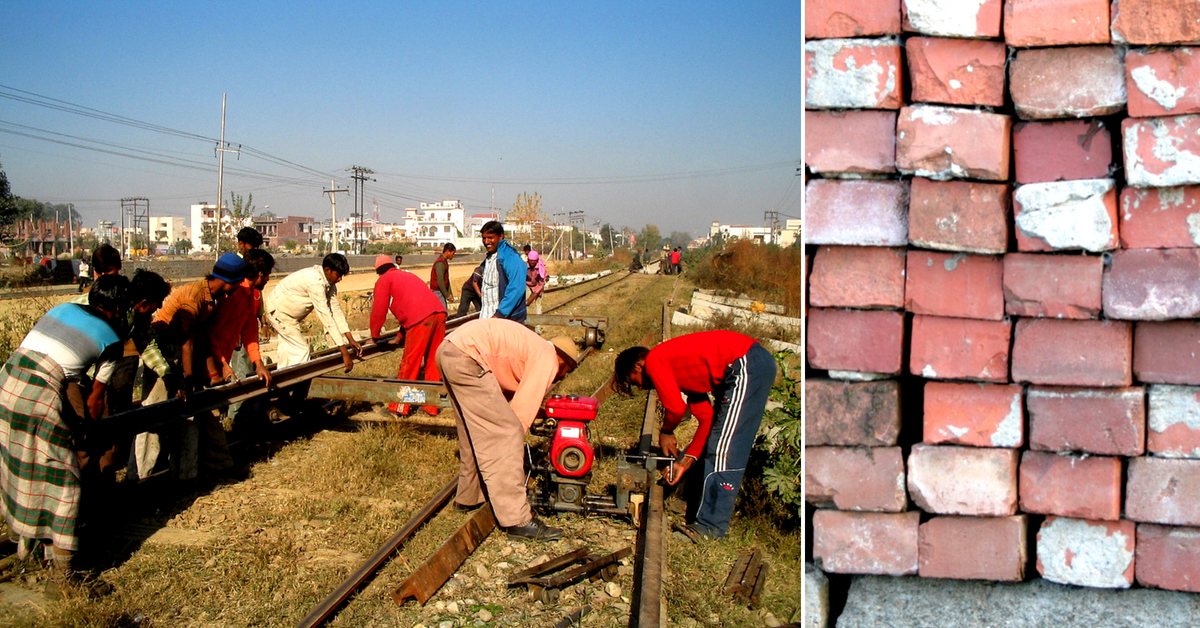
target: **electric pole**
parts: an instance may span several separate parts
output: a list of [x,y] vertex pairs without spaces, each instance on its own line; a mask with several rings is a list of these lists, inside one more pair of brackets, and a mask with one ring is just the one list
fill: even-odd
[[363,221],[363,203],[365,192],[365,182],[369,180],[373,182],[377,180],[367,177],[368,174],[374,174],[374,171],[364,167],[352,166],[351,169],[354,173],[352,176],[355,182],[355,222],[354,235],[355,241],[354,252],[361,254],[360,233]]
[[330,252],[337,252],[338,229],[336,215],[336,193],[348,193],[350,190],[343,188],[337,190],[334,186],[336,181],[332,180],[330,188],[322,192],[328,194],[331,202],[331,247]]
[[[582,254],[583,258],[586,258],[586,221],[585,212],[581,210],[569,212],[569,221],[571,225],[579,224],[582,238]],[[572,237],[572,253],[573,251],[573,235]]]
[[779,212],[771,210],[764,211],[764,220],[767,224],[770,230],[770,235],[768,243],[777,243],[776,234],[778,230]]
[[215,258],[219,259],[221,254],[220,245],[220,237],[222,229],[223,177],[223,161],[225,152],[234,152],[240,154],[240,150],[226,148],[225,135],[226,94],[223,93],[222,100],[221,133],[220,141],[215,150],[219,158],[217,203],[215,213],[216,219],[214,233],[214,244]]

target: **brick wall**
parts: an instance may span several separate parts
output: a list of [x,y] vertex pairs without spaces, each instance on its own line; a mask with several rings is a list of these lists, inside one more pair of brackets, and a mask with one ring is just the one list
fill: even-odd
[[1200,132],[1200,43],[1200,6],[1174,0],[989,0],[950,3],[933,0],[808,0],[805,4],[805,228],[808,268],[805,486],[814,562],[828,572],[1012,581],[1039,575],[1055,583],[1104,588],[1151,587],[1200,593]]

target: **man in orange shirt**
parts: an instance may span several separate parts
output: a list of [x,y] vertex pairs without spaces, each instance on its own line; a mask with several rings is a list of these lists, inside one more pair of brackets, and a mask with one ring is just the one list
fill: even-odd
[[490,318],[469,322],[448,335],[437,352],[436,361],[458,417],[457,424],[460,447],[460,471],[455,509],[472,511],[486,500],[490,502],[498,525],[505,529],[510,538],[549,540],[560,538],[563,533],[561,529],[548,526],[533,516],[526,493],[524,467],[524,436],[537,415],[543,399],[550,387],[578,365],[578,352],[573,341],[565,335],[548,342],[520,323],[500,318]]

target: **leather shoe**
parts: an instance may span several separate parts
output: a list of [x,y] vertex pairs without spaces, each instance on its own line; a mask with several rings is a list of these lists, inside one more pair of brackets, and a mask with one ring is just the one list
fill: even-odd
[[482,506],[484,502],[478,504],[472,505],[466,505],[455,501],[452,506],[454,511],[462,513],[468,513],[473,512]]
[[528,524],[517,526],[510,526],[505,529],[510,539],[551,540],[555,540],[560,539],[563,535],[563,529],[548,526],[535,517]]

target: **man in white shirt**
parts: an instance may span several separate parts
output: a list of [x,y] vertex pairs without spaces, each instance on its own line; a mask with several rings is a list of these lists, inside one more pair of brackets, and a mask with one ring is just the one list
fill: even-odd
[[300,329],[300,324],[312,311],[316,312],[329,338],[341,350],[346,373],[353,369],[352,353],[361,354],[362,347],[353,337],[337,295],[336,285],[350,271],[347,259],[342,254],[332,253],[324,258],[322,264],[295,272],[283,279],[265,298],[266,318],[279,337],[277,352],[280,369],[310,360],[311,348]]

